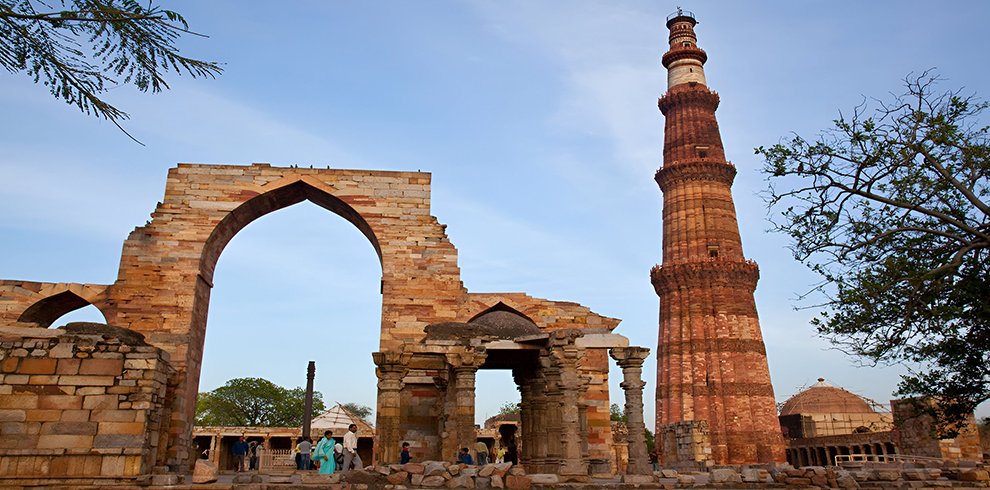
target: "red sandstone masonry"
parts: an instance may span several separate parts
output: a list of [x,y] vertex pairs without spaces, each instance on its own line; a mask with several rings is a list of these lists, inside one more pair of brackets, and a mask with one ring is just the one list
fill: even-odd
[[[0,431],[0,487],[34,484],[66,478],[81,485],[98,485],[123,481],[136,482],[143,475],[149,475],[155,463],[157,438],[152,437],[165,410],[165,380],[169,373],[168,356],[160,350],[149,346],[128,346],[115,338],[97,334],[88,335],[33,328],[0,328],[0,356],[6,365],[15,366],[0,377]],[[150,362],[142,372],[152,381],[144,386],[124,386],[124,363],[134,356]],[[80,359],[54,359],[48,355],[86,355],[81,363],[90,375],[56,374],[63,362],[76,361],[68,371],[77,372]],[[46,376],[43,384],[30,384],[40,376],[24,372],[57,372]],[[116,390],[118,394],[103,394],[110,389]],[[116,408],[126,403],[132,404],[130,408]]]

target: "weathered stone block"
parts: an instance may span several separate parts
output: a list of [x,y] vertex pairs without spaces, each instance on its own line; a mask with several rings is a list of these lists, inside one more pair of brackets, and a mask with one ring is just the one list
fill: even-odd
[[405,484],[410,474],[406,471],[402,471],[400,470],[388,475],[387,479],[392,485]]
[[79,370],[79,375],[98,375],[117,376],[122,373],[124,360],[120,359],[86,359],[81,362]]
[[100,448],[116,448],[141,447],[144,442],[143,436],[137,435],[127,435],[113,434],[109,435],[99,434],[92,439],[93,447]]
[[192,478],[192,482],[195,484],[212,483],[217,481],[219,476],[219,470],[216,464],[208,460],[198,459],[195,464]]
[[491,479],[491,484],[492,488],[505,488],[504,480],[502,476],[496,474],[492,474]]
[[447,488],[474,488],[474,481],[472,477],[463,475],[459,475],[452,478],[446,484]]
[[430,488],[437,488],[442,487],[446,483],[446,479],[442,476],[435,475],[433,476],[425,476],[419,484],[419,486]]
[[21,361],[18,373],[23,374],[55,374],[57,361],[55,359],[43,358],[26,358]]
[[441,475],[447,473],[447,470],[443,464],[439,462],[426,462],[423,474],[428,477],[431,476]]
[[505,488],[512,490],[523,490],[531,488],[532,482],[529,476],[523,475],[515,475],[509,474],[505,479]]
[[37,448],[42,449],[55,449],[78,448],[88,449],[93,447],[94,436],[90,435],[68,435],[51,434],[47,435],[42,435],[38,436]]
[[55,422],[53,423],[46,423],[42,425],[41,434],[85,435],[95,435],[97,432],[97,424],[90,422]]
[[402,469],[407,472],[411,474],[423,474],[425,470],[425,465],[418,463],[406,463],[408,464],[402,465]]

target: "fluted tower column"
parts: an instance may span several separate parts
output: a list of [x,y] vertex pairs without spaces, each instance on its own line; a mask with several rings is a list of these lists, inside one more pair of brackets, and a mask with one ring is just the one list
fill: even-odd
[[[715,114],[720,97],[708,89],[704,71],[707,54],[698,47],[694,28],[697,23],[692,13],[679,11],[668,18],[670,47],[661,60],[668,73],[668,91],[659,99],[659,108],[665,117],[664,164],[655,176],[663,194],[663,264],[652,269],[651,278],[660,300],[660,314],[657,377],[657,432],[677,422],[707,421],[713,461],[716,465],[784,461],[784,450],[764,346],[753,295],[759,275],[757,264],[744,258],[731,191],[736,169],[726,159]],[[668,460],[684,461],[684,455],[669,455]]]

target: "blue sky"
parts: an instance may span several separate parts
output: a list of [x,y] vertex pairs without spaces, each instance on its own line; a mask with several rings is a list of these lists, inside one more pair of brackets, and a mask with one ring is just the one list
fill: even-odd
[[[667,79],[659,60],[666,47],[665,18],[678,4],[663,2],[520,1],[328,2],[253,2],[176,0],[168,5],[186,16],[191,28],[211,37],[183,39],[184,53],[223,62],[226,72],[216,80],[171,79],[172,90],[151,97],[126,86],[113,89],[107,97],[132,115],[124,126],[147,146],[135,145],[111,125],[74,111],[22,75],[0,74],[0,278],[105,283],[115,280],[122,241],[133,228],[143,224],[163,194],[167,169],[180,162],[317,166],[433,172],[432,209],[458,249],[463,281],[471,292],[523,291],[538,297],[580,302],[599,313],[623,319],[617,330],[639,345],[656,349],[658,301],[649,280],[649,269],[661,259],[661,195],[652,177],[661,160],[663,119],[655,106]],[[740,171],[733,189],[746,255],[761,264],[761,278],[756,295],[778,402],[819,378],[884,403],[897,383],[898,368],[863,368],[816,336],[808,321],[813,312],[795,310],[795,298],[817,279],[791,258],[783,237],[767,233],[767,212],[758,194],[765,186],[753,148],[774,143],[794,131],[809,137],[866,97],[898,92],[903,76],[935,66],[947,80],[942,86],[986,92],[990,75],[985,60],[990,2],[862,2],[692,2],[681,5],[697,14],[699,45],[708,52],[707,80],[723,101],[717,114],[727,154]],[[327,400],[375,405],[375,382],[370,353],[378,348],[380,266],[370,245],[348,222],[307,202],[258,219],[235,237],[219,259],[211,303],[201,390],[214,389],[232,377],[257,376],[288,386],[304,385],[306,360],[317,360],[317,387]],[[506,371],[480,374],[477,407],[479,421],[518,396]],[[648,401],[655,388],[655,361],[644,368]],[[613,369],[613,400],[622,403],[618,372]],[[65,319],[94,319],[82,312]]]

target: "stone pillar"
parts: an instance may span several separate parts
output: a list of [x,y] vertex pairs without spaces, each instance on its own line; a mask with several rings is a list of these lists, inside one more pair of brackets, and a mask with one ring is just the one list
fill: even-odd
[[625,414],[627,418],[629,453],[629,463],[627,473],[643,475],[653,474],[645,441],[645,425],[643,417],[643,390],[645,383],[642,379],[642,366],[650,351],[647,347],[624,347],[610,349],[611,356],[623,370],[623,380],[620,384],[624,391],[625,397]]
[[211,437],[209,453],[209,460],[218,465],[219,467],[219,455],[217,454],[217,450],[218,442],[220,437],[219,435],[215,435]]
[[444,442],[446,441],[441,457],[444,459],[453,457],[460,448],[465,447],[471,448],[476,441],[475,420],[475,388],[476,372],[485,361],[487,354],[484,348],[461,348],[453,349],[446,354],[447,363],[451,373],[448,389],[448,400],[453,402],[449,409],[453,413],[447,413]]
[[378,406],[376,419],[376,440],[374,444],[374,462],[380,464],[398,463],[401,446],[400,420],[401,414],[401,391],[403,387],[403,379],[408,369],[408,362],[411,357],[410,353],[390,351],[386,352],[376,352],[372,354],[376,367],[376,374],[379,380],[378,385]]
[[[533,388],[532,373],[522,371],[518,369],[513,369],[513,377],[515,382],[520,393],[520,419],[519,430],[516,435],[517,439],[521,439],[522,446],[529,449],[533,443],[533,437],[535,425],[534,396]],[[527,453],[524,458],[528,464],[532,455]],[[520,446],[520,441],[517,440],[516,445]]]
[[581,401],[585,384],[578,368],[584,350],[576,346],[574,340],[579,334],[562,330],[553,333],[550,352],[553,362],[559,369],[561,431],[560,435],[561,451],[561,462],[558,473],[571,481],[587,478],[588,470],[582,456],[582,448],[579,405]]

